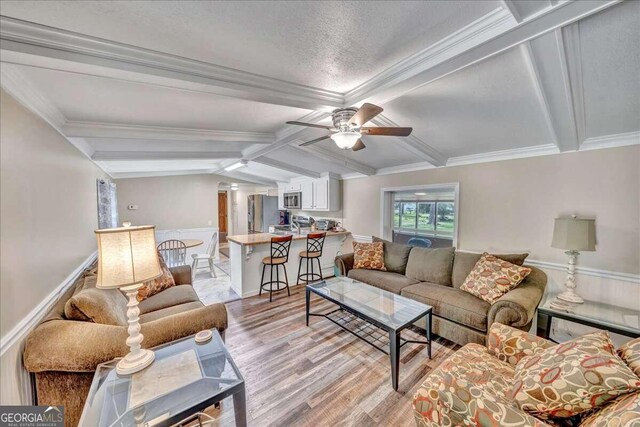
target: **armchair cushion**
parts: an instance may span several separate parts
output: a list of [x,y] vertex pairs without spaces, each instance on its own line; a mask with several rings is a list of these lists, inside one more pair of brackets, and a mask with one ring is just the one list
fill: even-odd
[[590,410],[600,406],[620,395],[640,389],[640,380],[622,360],[616,356],[608,334],[604,331],[598,331],[537,352],[524,358],[516,365],[513,386],[511,395],[520,408],[539,418],[546,419],[554,417],[561,418],[570,417]]
[[640,338],[636,338],[626,343],[620,348],[617,351],[617,353],[620,357],[632,370],[636,375],[640,377]]
[[552,342],[517,329],[498,323],[493,323],[490,328],[487,343],[488,352],[502,361],[514,366],[523,358],[531,355],[541,350],[554,346]]
[[640,421],[640,392],[636,392],[618,397],[614,401],[603,408],[590,414],[582,420],[581,427],[615,427],[636,426]]
[[512,383],[514,368],[509,364],[501,361],[492,356],[485,347],[477,344],[467,344],[441,364],[418,389],[413,400],[414,417],[418,426],[432,427],[445,426],[482,426],[541,427],[547,424],[518,409],[509,398],[508,393]]

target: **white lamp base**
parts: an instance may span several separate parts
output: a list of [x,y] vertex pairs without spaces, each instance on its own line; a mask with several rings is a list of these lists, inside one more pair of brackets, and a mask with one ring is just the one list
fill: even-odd
[[568,256],[567,277],[565,283],[566,291],[558,295],[557,298],[561,300],[573,303],[579,304],[584,302],[583,298],[578,295],[575,291],[576,286],[575,279],[575,270],[577,259],[579,252],[577,251],[572,250],[565,252]]
[[574,303],[579,303],[577,304],[584,303],[584,301],[582,297],[581,297],[572,290],[568,290],[558,295],[557,296],[558,299],[569,302]]
[[121,288],[125,291],[128,298],[127,308],[128,326],[128,337],[126,342],[130,350],[128,354],[117,363],[116,370],[117,374],[122,375],[128,375],[139,371],[147,367],[154,361],[155,357],[154,352],[148,349],[142,349],[141,344],[144,337],[140,332],[139,315],[140,311],[138,306],[137,293],[141,283]]
[[153,351],[146,349],[141,349],[136,357],[133,353],[129,353],[117,363],[116,369],[117,375],[129,375],[144,369],[154,361],[155,355]]

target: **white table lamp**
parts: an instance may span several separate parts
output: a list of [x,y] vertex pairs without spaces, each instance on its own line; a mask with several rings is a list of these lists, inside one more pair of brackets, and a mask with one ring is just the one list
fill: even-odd
[[121,288],[128,296],[127,311],[129,336],[126,341],[130,349],[129,353],[117,363],[116,372],[121,375],[131,374],[143,369],[152,363],[155,357],[153,351],[140,348],[144,337],[140,332],[138,300],[137,296],[138,290],[144,282],[157,278],[162,274],[157,254],[155,236],[155,226],[138,226],[95,230],[98,246],[98,270],[96,287],[100,289]]
[[575,281],[575,270],[577,258],[580,251],[595,251],[595,219],[581,219],[574,215],[572,217],[555,219],[552,247],[562,249],[567,249],[566,253],[569,258],[567,272],[567,277],[565,283],[567,290],[556,297],[562,300],[574,303],[583,303],[584,301],[575,291],[576,286]]

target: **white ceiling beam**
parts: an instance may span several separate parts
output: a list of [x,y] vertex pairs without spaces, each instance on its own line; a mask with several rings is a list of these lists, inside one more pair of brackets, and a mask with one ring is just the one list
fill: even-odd
[[[435,166],[444,166],[446,163],[446,157],[434,148],[430,146],[414,135],[411,135],[407,137],[397,137],[397,140],[401,141],[400,146],[404,148],[412,154],[416,156],[420,159],[428,162]],[[376,125],[383,127],[398,127],[399,125],[380,113],[371,122]]]
[[579,24],[562,28],[561,35],[564,45],[563,54],[564,52],[568,72],[571,100],[573,107],[574,120],[578,143],[578,147],[586,140],[586,119],[583,84],[582,77],[582,61]]
[[578,132],[578,126],[576,120],[578,116],[574,104],[575,83],[571,79],[567,58],[565,42],[562,29],[557,29],[529,42],[528,53],[537,74],[540,90],[544,95],[545,107],[549,112],[549,119],[555,134],[557,147],[561,151],[573,151],[578,150],[581,142]]
[[356,161],[349,159],[345,156],[340,155],[316,146],[305,146],[303,147],[291,147],[291,149],[299,151],[301,155],[312,155],[317,157],[334,163],[356,172],[369,176],[371,175],[375,175],[376,171],[374,168]]
[[0,43],[2,62],[36,66],[70,72],[106,77],[228,96],[242,99],[313,110],[330,110],[343,105],[343,95],[323,89],[310,87],[191,59],[76,33],[7,17],[0,17]]
[[522,22],[524,19],[518,10],[513,0],[502,0],[501,2],[506,10],[508,10],[516,21],[518,23]]
[[189,151],[96,151],[92,156],[93,161],[142,161],[165,160],[210,160],[233,159],[240,159],[243,154],[239,151],[209,152]]
[[286,163],[263,156],[253,160],[254,162],[289,172],[300,175],[313,178],[319,178],[321,174],[305,168],[300,167]]
[[270,144],[276,139],[272,133],[256,132],[247,132],[165,127],[159,126],[135,125],[107,123],[93,122],[67,121],[62,127],[63,132],[69,137],[98,138],[133,139],[158,140],[202,141],[225,142],[244,142],[256,144]]
[[[347,93],[346,98],[347,104],[366,102],[371,102],[375,104],[384,104],[404,95],[417,88],[435,81],[455,72],[501,53],[517,45],[559,28],[563,27],[621,2],[623,0],[608,0],[606,1],[573,1],[559,4],[545,12],[504,31],[490,39],[478,45],[474,45],[447,60],[439,62],[432,66],[418,67],[423,69],[416,73],[417,66],[410,70],[413,73],[398,73],[381,82],[368,90],[359,90],[353,95]],[[511,14],[507,12],[510,20],[514,20]]]
[[225,176],[229,178],[262,185],[271,186],[275,186],[277,185],[275,180],[271,180],[245,173],[236,171],[226,172],[228,171],[222,171],[217,173],[218,175]]

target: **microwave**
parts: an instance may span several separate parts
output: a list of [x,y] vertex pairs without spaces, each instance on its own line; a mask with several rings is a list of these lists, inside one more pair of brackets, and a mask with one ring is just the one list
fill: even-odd
[[301,192],[288,192],[284,193],[284,208],[287,209],[301,209]]

